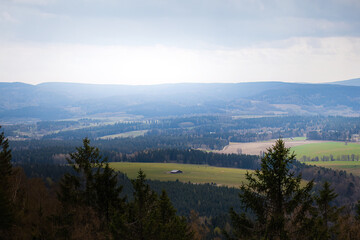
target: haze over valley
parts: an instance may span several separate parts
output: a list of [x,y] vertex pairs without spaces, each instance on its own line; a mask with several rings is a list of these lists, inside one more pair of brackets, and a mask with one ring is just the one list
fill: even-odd
[[0,90],[2,94],[0,98],[0,120],[7,122],[70,119],[81,118],[130,117],[146,118],[172,116],[187,116],[200,114],[236,116],[247,115],[261,116],[266,115],[326,115],[359,116],[360,110],[359,99],[360,79],[346,81],[329,84],[311,84],[276,82],[232,83],[214,83],[210,84],[190,83],[169,84],[146,86],[84,84],[68,83],[46,83],[35,85],[20,83],[0,83]]
[[0,7],[0,239],[133,240],[232,240],[239,239],[306,240],[360,240],[360,2],[356,0],[220,0],[195,1],[181,0],[91,0],[81,1],[59,0],[2,0]]

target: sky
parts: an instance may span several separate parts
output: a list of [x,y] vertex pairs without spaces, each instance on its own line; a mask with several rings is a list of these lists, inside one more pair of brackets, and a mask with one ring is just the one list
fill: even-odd
[[125,0],[0,0],[0,82],[23,82],[33,84],[45,82],[66,82],[137,85],[186,82],[209,83],[272,81],[320,83],[360,78],[360,0]]

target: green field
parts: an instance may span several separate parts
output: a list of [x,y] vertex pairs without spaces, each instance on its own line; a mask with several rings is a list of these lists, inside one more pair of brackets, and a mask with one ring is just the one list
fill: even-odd
[[297,146],[292,147],[291,150],[296,152],[297,158],[297,159],[301,160],[302,156],[307,156],[312,158],[317,157],[328,156],[333,155],[335,159],[339,156],[346,155],[360,155],[360,144],[354,143],[350,143],[346,144],[343,142],[325,142],[321,143],[314,143]]
[[[215,167],[204,165],[181,164],[169,163],[138,163],[120,162],[115,163],[110,163],[110,166],[116,170],[126,173],[130,179],[135,179],[140,168],[144,171],[148,179],[164,181],[174,181],[178,180],[183,182],[202,183],[215,183],[219,185],[234,186],[236,187],[241,185],[242,182],[245,181],[245,173],[250,170],[227,168]],[[169,172],[176,169],[184,172],[181,174],[170,174]]]
[[120,138],[133,137],[144,136],[144,134],[149,130],[140,130],[136,131],[131,131],[117,134],[107,135],[99,138],[102,139],[109,139]]
[[357,176],[360,176],[360,161],[321,161],[317,162],[306,162],[306,164],[310,165],[323,166],[321,167],[331,168],[335,170],[344,170],[348,173],[351,173]]

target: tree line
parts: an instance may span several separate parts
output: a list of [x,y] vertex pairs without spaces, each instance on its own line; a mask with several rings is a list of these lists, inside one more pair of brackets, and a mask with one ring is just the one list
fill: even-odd
[[[112,124],[106,124],[102,123],[97,120],[87,119],[81,119],[77,121],[45,121],[32,124],[23,124],[9,125],[5,126],[5,131],[8,136],[18,136],[26,138],[31,138],[29,133],[37,133],[37,136],[43,139],[82,140],[85,136],[93,140],[103,136],[138,130],[149,130],[146,135],[156,136],[181,137],[185,135],[190,136],[195,139],[208,139],[238,142],[249,142],[260,141],[282,137],[288,137],[307,136],[307,138],[315,140],[325,140],[346,141],[350,140],[352,135],[360,133],[360,117],[306,116],[281,116],[265,117],[243,118],[235,118],[223,115],[209,115],[205,116],[179,117],[172,117],[156,119],[148,119],[124,122],[119,122]],[[217,143],[215,147],[208,145],[210,149],[217,149],[221,146]]]
[[133,154],[124,155],[119,158],[119,161],[130,162],[154,162],[173,163],[196,164],[204,164],[212,166],[225,167],[239,168],[250,169],[256,169],[259,165],[259,157],[255,155],[235,154],[222,154],[191,149],[184,150],[178,149],[152,149],[144,151],[137,152]]

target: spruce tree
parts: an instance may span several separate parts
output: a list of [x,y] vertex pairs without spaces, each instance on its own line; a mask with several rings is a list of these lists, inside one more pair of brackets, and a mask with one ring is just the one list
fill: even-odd
[[332,204],[333,200],[338,196],[330,186],[329,182],[325,181],[322,188],[319,193],[319,196],[315,196],[316,207],[317,205],[316,222],[316,236],[313,237],[320,240],[332,239],[336,236],[338,227],[337,221],[339,218],[340,212],[343,210]]
[[0,134],[0,235],[4,235],[6,231],[10,228],[14,220],[14,215],[10,195],[10,178],[12,174],[11,153],[9,146],[8,140],[5,136],[3,131]]
[[169,239],[180,240],[189,240],[193,238],[193,233],[190,231],[185,218],[176,215],[176,211],[173,206],[165,191],[163,191],[160,197],[154,192],[146,182],[146,176],[142,170],[140,170],[136,179],[132,181],[134,191],[133,196],[133,200],[127,204],[125,215],[117,214],[112,223],[112,233],[114,239],[135,240],[165,240]]
[[[301,180],[301,176],[297,176],[290,170],[295,159],[294,153],[291,153],[289,148],[286,148],[283,140],[278,139],[272,147],[268,149],[261,161],[261,168],[253,173],[247,173],[246,176],[247,183],[241,186],[241,192],[239,195],[243,209],[249,213],[238,214],[231,208],[230,215],[233,227],[233,236],[239,239],[290,239],[291,237],[304,232],[304,228],[308,227],[307,222],[306,214],[311,208],[312,199],[310,193],[313,186],[313,181],[308,182],[304,188],[300,187]],[[231,239],[231,235],[225,231],[227,238]]]
[[159,240],[168,240],[166,239],[180,240],[193,239],[193,233],[189,229],[185,217],[181,217],[176,215],[176,209],[173,207],[171,202],[167,195],[166,191],[163,190],[159,198],[157,206],[157,228],[156,232],[158,237],[156,238]]
[[356,213],[355,217],[356,221],[360,222],[360,200],[358,200],[357,204],[355,206],[355,215]]
[[80,197],[83,202],[89,205],[94,205],[96,200],[96,196],[94,178],[94,169],[97,168],[97,169],[102,168],[106,160],[107,159],[103,159],[98,148],[90,146],[90,140],[86,137],[83,141],[83,146],[75,148],[78,151],[68,154],[71,156],[67,160],[68,164],[73,167],[77,174],[77,178],[79,182],[80,186]]
[[124,206],[125,202],[125,198],[120,198],[120,194],[122,191],[123,187],[118,185],[118,174],[114,172],[114,171],[106,161],[104,168],[98,168],[94,176],[94,181],[96,196],[96,209],[103,217],[107,225],[109,224],[113,215],[115,211],[123,211]]
[[155,209],[157,200],[157,194],[151,190],[149,185],[146,182],[146,176],[142,170],[140,170],[136,179],[132,181],[134,192],[133,196],[134,200],[129,207],[129,224],[131,235],[136,238],[131,238],[133,239],[145,240],[146,239],[154,239],[156,233],[154,231],[153,225],[155,220],[153,217],[153,210]]
[[[69,165],[73,167],[76,173],[69,173],[65,174],[60,183],[60,189],[58,193],[58,197],[62,206],[62,211],[53,219],[59,224],[59,234],[64,238],[70,237],[74,230],[73,226],[76,216],[79,212],[79,209],[83,210],[87,208],[95,212],[97,217],[101,223],[100,230],[107,236],[110,229],[110,223],[116,212],[123,212],[123,208],[125,203],[125,199],[120,197],[122,186],[118,186],[117,175],[114,170],[109,167],[108,160],[100,155],[99,149],[90,145],[90,139],[84,138],[82,147],[77,147],[75,152],[70,154],[70,156],[67,160]],[[90,221],[94,221],[94,219],[87,219]]]

